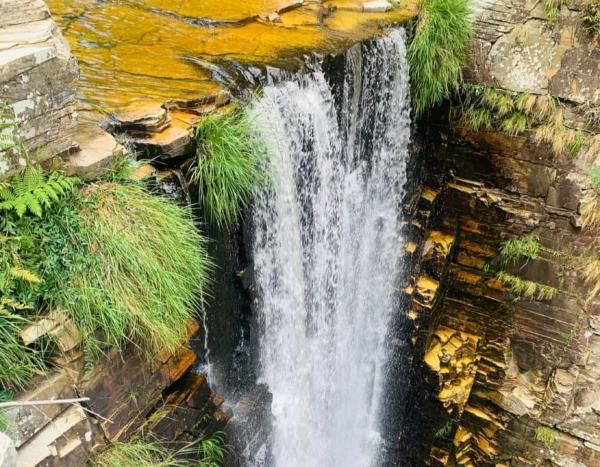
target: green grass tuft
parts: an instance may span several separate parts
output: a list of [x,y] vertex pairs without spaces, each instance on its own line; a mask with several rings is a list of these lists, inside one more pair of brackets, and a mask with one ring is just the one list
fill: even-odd
[[468,0],[422,0],[420,17],[416,26],[415,34],[408,50],[408,58],[410,66],[411,78],[412,101],[416,114],[419,115],[429,108],[440,103],[458,89],[462,78],[461,70],[472,34],[472,30],[468,17],[470,10]]
[[554,430],[544,426],[538,426],[535,430],[535,439],[543,443],[548,447],[552,447],[556,441],[556,436]]
[[584,6],[581,12],[582,20],[582,24],[589,35],[595,35],[600,29],[600,4],[596,4],[595,2],[590,2]]
[[542,3],[546,12],[547,19],[550,21],[556,21],[560,17],[561,9],[563,6],[567,4],[567,0],[542,0]]
[[592,184],[595,189],[600,190],[600,166],[595,166],[588,171],[588,176]]
[[512,292],[519,296],[527,299],[544,300],[551,300],[559,293],[558,289],[546,285],[531,281],[522,279],[504,271],[499,271],[496,277],[499,281],[510,288]]
[[200,199],[206,216],[209,221],[222,228],[232,225],[247,206],[257,191],[266,180],[264,168],[264,148],[261,142],[255,137],[250,119],[244,111],[240,111],[212,116],[203,121],[197,130],[198,149],[196,166],[192,169],[192,180],[198,184]]
[[534,260],[538,258],[540,253],[543,249],[538,237],[534,235],[525,235],[518,238],[508,240],[503,246],[500,255],[505,264],[513,263],[524,257],[531,260]]
[[58,308],[75,322],[84,337],[84,345],[87,355],[95,358],[108,348],[122,349],[126,343],[132,342],[149,356],[161,351],[173,352],[186,336],[188,319],[192,317],[192,308],[206,285],[211,264],[207,257],[204,239],[198,232],[188,210],[149,192],[139,184],[106,182],[82,188],[54,209],[47,211],[42,219],[24,219],[16,225],[18,231],[33,240],[34,248],[25,255],[26,264],[43,278],[42,283],[21,290],[20,300],[26,303],[44,303],[50,309]]
[[434,440],[445,440],[449,438],[452,433],[453,427],[453,422],[451,421],[447,421],[446,423],[441,426],[434,432],[433,437]]
[[98,454],[91,460],[90,464],[95,467],[220,467],[224,461],[227,449],[223,444],[223,436],[218,433],[212,437],[191,443],[176,451],[171,450],[152,440],[145,440],[137,439],[132,441],[115,443],[104,451]]

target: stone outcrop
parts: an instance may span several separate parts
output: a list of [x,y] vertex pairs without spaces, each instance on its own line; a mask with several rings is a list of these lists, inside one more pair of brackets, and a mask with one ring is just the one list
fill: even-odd
[[[418,360],[412,370],[413,388],[410,392],[407,418],[419,420],[413,433],[405,433],[401,444],[411,450],[403,460],[410,465],[440,465],[585,466],[600,465],[599,371],[598,298],[585,278],[582,265],[596,255],[597,233],[582,227],[581,209],[593,191],[587,173],[598,161],[598,125],[590,115],[599,104],[600,73],[599,37],[586,34],[581,27],[580,1],[563,8],[557,21],[549,21],[541,2],[489,0],[475,2],[475,37],[467,76],[470,81],[506,90],[541,95],[549,94],[559,99],[566,127],[580,131],[586,142],[576,155],[557,154],[548,143],[537,143],[532,130],[512,137],[498,130],[474,132],[438,113],[424,122],[418,140],[423,160],[424,188],[412,211],[413,277],[406,290],[409,301],[405,312],[413,321],[413,340]],[[535,258],[517,257],[510,266],[502,266],[499,254],[506,241],[532,235],[539,239],[540,251]],[[554,292],[546,297],[517,293],[511,285],[498,279],[498,272],[503,269],[519,279]]]
[[[7,108],[0,110],[2,123],[15,123],[16,127],[9,127],[2,130],[4,137],[22,141],[32,161],[41,161],[67,152],[75,146],[70,131],[75,126],[75,86],[79,73],[77,64],[66,42],[43,0],[0,0],[0,103],[5,103]],[[0,179],[14,168],[26,163],[24,154],[17,151],[0,151]]]
[[[166,442],[187,442],[223,430],[232,413],[220,409],[224,400],[211,390],[205,377],[194,372],[192,367],[196,360],[196,353],[185,343],[173,354],[158,355],[150,361],[142,357],[133,349],[122,355],[114,353],[96,364],[92,372],[86,372],[81,352],[75,348],[61,354],[59,361],[60,369],[25,393],[19,395],[16,401],[45,401],[84,398],[90,399],[80,404],[59,404],[19,406],[7,409],[5,414],[12,426],[9,435],[16,450],[16,467],[28,467],[54,465],[78,467],[85,464],[90,455],[106,447],[108,443],[127,440],[140,428]],[[197,323],[189,323],[189,337],[199,330]],[[5,455],[6,459],[11,453],[8,449]],[[0,443],[0,460],[3,448]]]

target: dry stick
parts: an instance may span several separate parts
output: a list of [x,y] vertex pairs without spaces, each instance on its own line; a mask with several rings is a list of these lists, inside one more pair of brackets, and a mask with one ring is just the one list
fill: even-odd
[[84,398],[66,399],[49,400],[29,401],[18,401],[0,402],[0,409],[5,408],[15,407],[32,406],[47,405],[64,404],[72,404],[80,402],[86,402],[90,400],[89,396]]
[[[66,399],[51,400],[31,401],[15,401],[0,403],[0,409],[13,407],[34,406],[43,405],[66,404],[70,404],[75,405],[80,402],[86,402],[90,400],[89,396],[84,398]],[[109,423],[113,423],[113,421],[105,417],[100,414],[89,409],[83,406],[80,406],[83,410]]]

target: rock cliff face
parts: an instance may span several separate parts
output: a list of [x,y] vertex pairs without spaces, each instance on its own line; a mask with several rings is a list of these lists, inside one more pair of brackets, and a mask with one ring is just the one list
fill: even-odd
[[[600,103],[600,52],[598,35],[588,34],[582,26],[581,1],[561,10],[558,20],[550,21],[541,2],[494,0],[476,2],[474,20],[475,36],[467,77],[470,82],[527,94],[523,97],[553,95],[557,100],[564,132],[576,131],[581,143],[569,154],[557,150],[562,136],[552,144],[533,129],[508,133],[497,128],[475,131],[450,117],[433,117],[422,123],[419,141],[423,163],[424,185],[419,195],[406,207],[413,212],[413,241],[407,252],[413,259],[413,276],[405,291],[410,300],[406,311],[414,322],[413,342],[416,350],[407,418],[416,424],[401,440],[405,465],[460,465],[534,465],[585,466],[600,465],[600,348],[599,305],[589,265],[597,255],[597,233],[590,227],[589,212],[596,195],[587,173],[599,160],[597,108]],[[507,240],[535,243],[534,253],[515,242],[509,244],[517,249],[508,260]]]
[[[66,152],[74,147],[70,131],[75,123],[75,86],[79,73],[76,61],[43,0],[0,0],[0,102],[9,105],[0,111],[0,123],[17,123],[16,127],[0,126],[0,133],[6,138],[12,135],[21,140],[35,161],[41,161]],[[25,163],[15,151],[3,151],[0,145],[0,178],[10,170]]]

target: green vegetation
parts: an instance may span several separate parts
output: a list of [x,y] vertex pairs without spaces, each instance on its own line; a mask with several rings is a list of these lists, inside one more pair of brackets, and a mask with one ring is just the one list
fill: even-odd
[[600,166],[595,166],[588,171],[588,176],[595,190],[600,190]]
[[[0,432],[5,432],[9,431],[12,427],[12,423],[11,422],[2,410],[0,410]],[[13,399],[14,393],[11,391],[0,390],[0,402],[7,402]]]
[[440,103],[458,89],[462,78],[461,68],[466,55],[469,42],[472,36],[472,29],[468,19],[470,11],[468,0],[421,0],[421,10],[414,37],[408,49],[408,58],[410,66],[411,76],[412,102],[417,115],[421,114],[431,107]]
[[582,275],[584,279],[585,284],[589,286],[591,290],[588,296],[589,300],[593,300],[600,292],[600,257],[594,256],[587,259],[584,263],[582,270]]
[[532,260],[538,259],[540,253],[543,249],[538,237],[530,234],[531,235],[525,235],[518,238],[508,240],[503,246],[499,256],[507,263],[514,263],[523,257]]
[[538,144],[545,143],[549,144],[556,155],[566,154],[575,156],[586,142],[586,138],[581,131],[568,128],[564,123],[563,113],[557,100],[550,95],[536,96],[525,93],[517,93],[480,85],[465,83],[461,90],[459,105],[453,108],[453,114],[462,126],[472,131],[497,130],[513,136],[523,133],[527,130],[533,130],[533,138]]
[[581,12],[582,20],[582,24],[586,31],[591,35],[595,35],[600,29],[600,4],[595,2],[591,2],[584,6]]
[[36,287],[29,288],[22,296],[23,301],[29,303],[44,302],[51,309],[59,309],[74,321],[85,337],[84,345],[89,355],[96,357],[107,347],[121,348],[128,342],[133,342],[150,356],[159,351],[174,351],[186,335],[187,321],[191,316],[190,306],[194,304],[200,291],[206,284],[210,265],[205,250],[205,241],[198,233],[187,210],[149,192],[138,184],[105,182],[89,186],[75,193],[57,208],[47,212],[41,222],[23,221],[16,223],[16,231],[33,240],[34,247],[27,252],[26,260],[32,269],[37,267],[44,281]]
[[441,440],[448,439],[451,434],[453,429],[453,425],[452,421],[447,421],[447,422],[436,430],[433,435],[433,439],[436,440]]
[[554,430],[544,426],[538,426],[535,430],[535,439],[543,443],[548,447],[552,447],[556,441],[556,436]]
[[589,170],[588,174],[593,190],[591,190],[582,203],[581,212],[581,220],[582,228],[588,230],[600,230],[600,166],[596,166]]
[[553,21],[557,20],[560,16],[560,11],[563,6],[567,5],[567,0],[542,0],[542,3],[546,12],[548,20]]
[[553,287],[527,280],[522,279],[517,276],[508,273],[504,271],[497,272],[496,278],[506,286],[510,288],[512,292],[519,296],[527,299],[546,300],[551,300],[558,294],[559,290]]
[[76,179],[53,173],[46,178],[38,168],[27,168],[0,187],[0,259],[2,266],[0,273],[0,388],[22,388],[34,375],[42,372],[44,356],[48,342],[43,340],[34,347],[24,347],[19,336],[23,326],[56,309],[74,321],[81,333],[86,356],[90,362],[110,348],[122,349],[127,343],[133,343],[149,357],[160,351],[174,351],[186,336],[188,321],[201,292],[206,286],[211,265],[205,250],[206,242],[196,229],[189,210],[151,193],[135,182],[101,182],[75,190]]
[[17,291],[32,288],[41,283],[41,279],[23,262],[22,254],[30,245],[30,239],[10,231],[16,219],[20,219],[28,210],[38,216],[42,215],[42,207],[48,208],[74,187],[75,180],[56,174],[46,179],[38,169],[25,169],[22,173],[14,176],[12,183],[0,183],[0,213],[4,216],[0,221],[0,286],[0,388],[22,388],[32,376],[40,373],[43,367],[41,357],[38,352],[23,345],[20,339],[20,330],[30,321],[23,315],[33,308],[21,300]]
[[514,264],[521,259],[524,258],[528,260],[537,260],[542,252],[546,253],[556,258],[564,258],[568,256],[566,253],[546,247],[540,243],[539,239],[536,235],[528,234],[520,237],[511,239],[505,242],[500,252],[501,262],[503,266]]
[[4,152],[10,152],[20,158],[27,159],[27,152],[19,136],[18,130],[18,126],[14,119],[7,103],[0,100],[0,154]]
[[42,216],[43,208],[48,208],[54,203],[59,201],[60,197],[72,191],[79,180],[74,177],[67,177],[57,172],[52,173],[49,177],[45,176],[40,168],[36,166],[28,166],[18,174],[12,178],[11,183],[0,183],[0,211],[14,211],[20,219],[26,212],[30,212],[38,217]]
[[192,172],[192,180],[198,184],[200,198],[206,217],[212,222],[222,228],[233,224],[258,190],[265,181],[264,160],[265,149],[254,135],[250,119],[244,111],[240,110],[234,112],[210,117],[204,120],[197,130],[198,149],[197,154],[197,163]]
[[175,452],[173,452],[162,445],[153,441],[137,440],[124,443],[116,443],[91,460],[91,465],[98,467],[181,467],[185,466],[196,467],[220,467],[226,455],[226,449],[223,445],[223,438],[220,433],[210,438],[191,443]]

